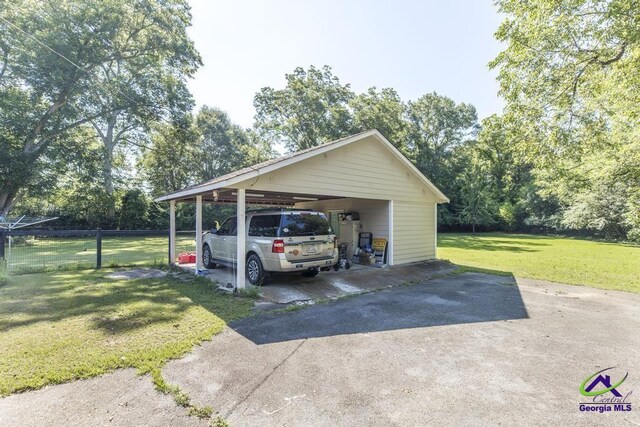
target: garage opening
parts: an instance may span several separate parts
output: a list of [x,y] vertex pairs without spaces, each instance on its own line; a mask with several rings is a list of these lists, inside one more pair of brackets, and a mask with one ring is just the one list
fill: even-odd
[[[183,267],[191,269],[197,274],[210,274],[218,281],[241,289],[253,282],[256,266],[255,261],[259,262],[259,269],[268,269],[269,281],[275,283],[286,274],[301,274],[306,277],[327,271],[336,271],[343,269],[383,268],[393,263],[392,250],[392,201],[291,193],[260,191],[247,191],[243,189],[222,188],[193,198],[171,201],[171,225],[175,222],[175,203],[196,203],[196,251],[194,259],[184,262]],[[330,229],[331,241],[327,243],[321,236],[325,233],[321,230],[306,230],[298,236],[290,230],[284,222],[294,223],[293,217],[312,215],[327,225]],[[202,223],[202,208],[203,204],[230,204],[236,206],[236,214],[221,220],[217,229],[215,224]],[[174,262],[183,258],[175,252],[174,242],[170,246],[170,259]],[[237,267],[245,264],[244,284]],[[273,254],[279,249],[274,247],[281,240],[283,255]],[[241,245],[245,247],[243,260],[239,251]],[[240,217],[244,217],[244,233],[241,229]],[[171,243],[176,241],[172,230]]]
[[[296,252],[310,255],[303,261],[291,262],[291,257],[278,256],[283,270],[326,268],[338,260],[328,259],[327,239],[329,234],[338,236],[341,258],[354,265],[377,266],[404,264],[435,259],[437,240],[437,204],[449,202],[447,198],[401,153],[375,129],[267,161],[155,199],[170,202],[171,241],[175,243],[175,203],[196,201],[196,273],[203,269],[203,244],[202,203],[227,203],[236,205],[235,228],[224,230],[228,239],[232,239],[235,246],[224,249],[227,259],[238,265],[234,279],[238,288],[244,288],[246,281],[246,273],[256,261],[247,245],[256,244],[247,233],[247,217],[252,217],[246,206],[260,206],[315,211],[323,215],[309,215],[308,219],[323,221],[331,231],[306,233],[307,240],[288,235],[285,242],[281,231],[266,244],[265,253],[283,253],[287,244],[300,246],[290,248],[293,256]],[[176,258],[175,244],[170,244],[170,258],[173,263]],[[268,260],[260,258],[263,267]],[[324,243],[317,236],[326,236]],[[212,225],[204,224],[206,230]]]
[[324,213],[328,219],[339,243],[346,244],[347,259],[350,263],[368,266],[382,267],[386,266],[391,258],[389,254],[391,247],[390,243],[392,232],[390,225],[390,206],[392,202],[387,200],[360,199],[356,198],[340,198],[335,199],[300,202],[295,204],[295,208],[311,209]]

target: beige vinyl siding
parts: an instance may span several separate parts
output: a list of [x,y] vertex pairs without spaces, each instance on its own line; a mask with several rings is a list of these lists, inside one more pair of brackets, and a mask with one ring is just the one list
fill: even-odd
[[410,170],[383,145],[371,136],[336,149],[248,180],[235,185],[240,188],[255,190],[310,194],[366,199],[432,202],[436,199],[435,194],[421,182],[415,174]]
[[434,203],[415,203],[401,202],[395,201],[393,208],[393,237],[394,247],[393,252],[395,265],[406,263],[434,259],[436,258],[435,250]]
[[380,237],[388,239],[389,230],[388,213],[388,201],[361,199],[345,198],[343,199],[336,199],[297,203],[296,207],[308,209],[312,209],[323,212],[328,218],[330,210],[342,210],[345,212],[350,212],[354,211],[360,213],[361,231],[373,233],[373,237]]
[[428,187],[384,145],[372,136],[301,161],[247,180],[233,186],[251,191],[269,191],[313,195],[332,196],[336,199],[296,203],[297,207],[312,208],[327,213],[334,209],[359,212],[363,231],[370,231],[377,237],[389,238],[389,201],[393,201],[393,264],[400,264],[435,259],[434,205],[437,199],[436,194]]

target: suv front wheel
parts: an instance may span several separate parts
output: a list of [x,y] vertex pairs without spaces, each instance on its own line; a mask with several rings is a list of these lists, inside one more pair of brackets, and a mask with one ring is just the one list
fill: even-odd
[[246,276],[251,284],[255,286],[258,286],[262,284],[264,280],[265,272],[259,257],[255,254],[251,254],[247,259],[246,264]]
[[208,244],[205,244],[203,247],[202,260],[204,267],[210,269],[214,269],[216,268],[216,264],[213,260],[212,253],[210,248]]

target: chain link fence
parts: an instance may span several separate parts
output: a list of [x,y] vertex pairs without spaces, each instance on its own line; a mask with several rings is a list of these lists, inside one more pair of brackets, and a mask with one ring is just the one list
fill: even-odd
[[[168,264],[169,233],[165,230],[23,230],[4,231],[0,233],[0,264],[10,273],[16,274],[61,269],[101,268],[105,267]],[[195,231],[181,231],[176,233],[176,253],[195,251]]]

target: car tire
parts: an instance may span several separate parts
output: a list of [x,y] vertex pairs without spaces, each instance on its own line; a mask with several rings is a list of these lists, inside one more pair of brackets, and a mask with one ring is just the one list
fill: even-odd
[[263,284],[265,277],[265,272],[259,257],[255,254],[251,254],[246,261],[246,272],[245,270],[246,277],[251,285],[255,286],[259,286]]
[[204,244],[203,247],[202,261],[205,268],[211,269],[215,269],[217,266],[213,259],[211,250],[208,244]]
[[307,271],[301,273],[303,277],[314,277],[318,275],[319,271],[320,270],[316,268],[316,269],[307,270]]

